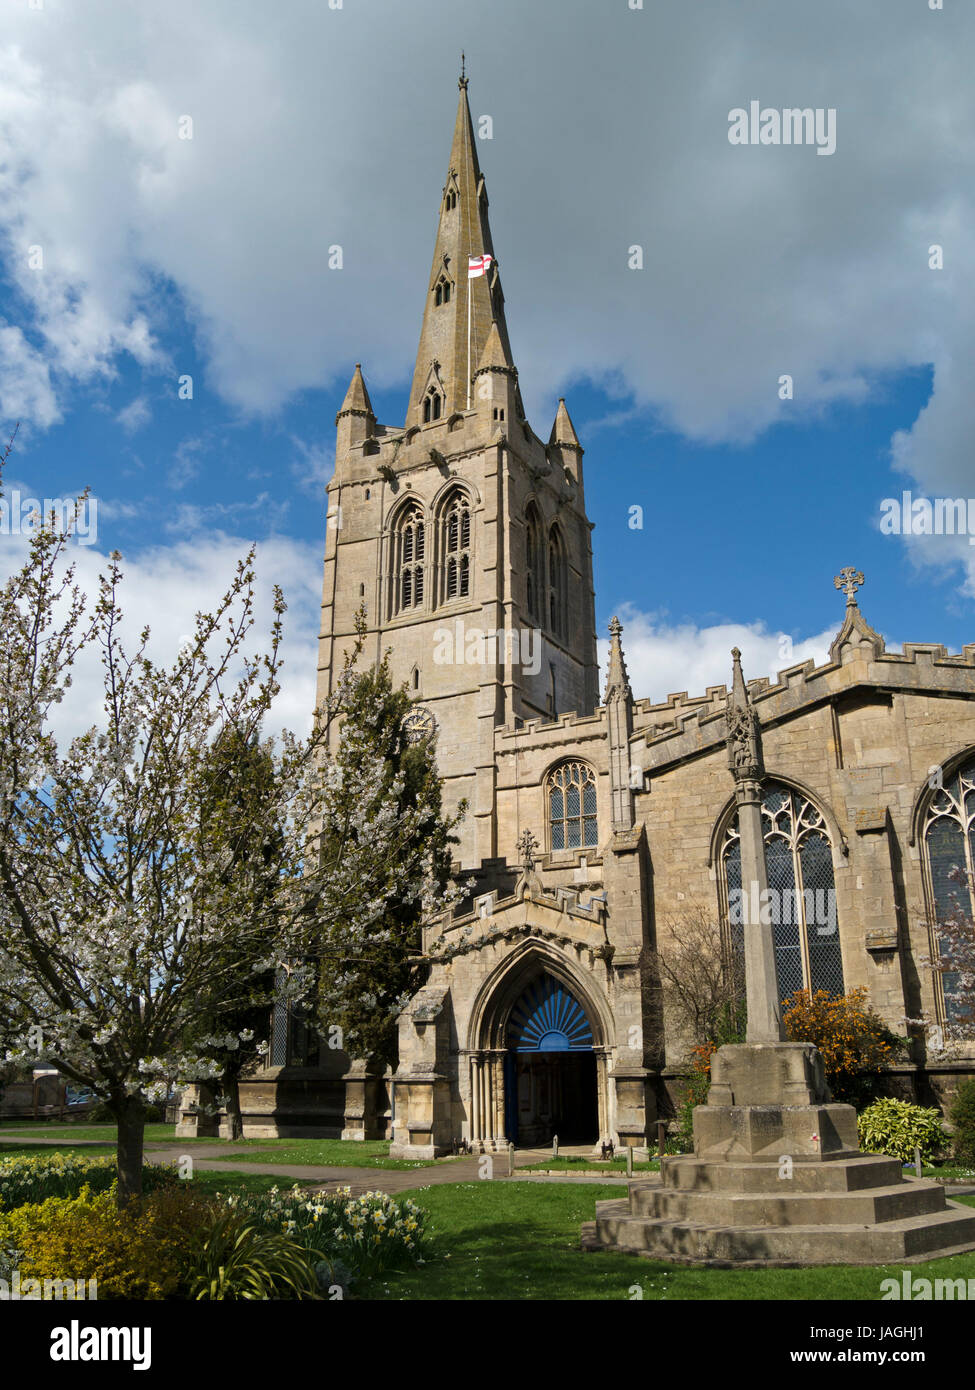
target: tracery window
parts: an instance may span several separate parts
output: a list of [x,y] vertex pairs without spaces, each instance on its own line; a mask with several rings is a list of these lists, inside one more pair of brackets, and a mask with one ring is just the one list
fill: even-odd
[[[975,761],[975,757],[962,765],[930,798],[923,821],[922,841],[933,917],[931,924],[931,954],[934,959],[939,949],[937,924],[972,918],[975,913],[975,896],[972,877],[975,870]],[[968,1016],[969,1004],[965,998],[959,971],[944,971],[935,975],[939,1016],[950,1026]]]
[[441,277],[436,286],[435,293],[435,305],[440,306],[448,303],[451,296],[451,285],[449,280],[445,277]]
[[441,531],[444,581],[443,588],[443,598],[446,603],[458,598],[470,596],[471,549],[471,515],[469,498],[462,492],[455,492],[450,497],[442,514]]
[[442,411],[443,397],[433,386],[427,393],[424,399],[423,414],[424,423],[429,423],[440,418]]
[[425,550],[425,525],[421,509],[413,504],[401,511],[395,523],[391,540],[391,616],[406,610],[422,607],[424,594]]
[[577,760],[558,765],[547,778],[547,789],[551,851],[598,846],[596,782],[592,769]]
[[[770,782],[764,787],[762,814],[771,919],[780,999],[785,999],[799,989],[824,990],[835,996],[844,993],[844,981],[831,846],[823,816],[808,798],[782,783]],[[721,854],[727,898],[727,920],[736,975],[742,977],[744,903],[741,895],[751,887],[742,883],[739,827],[737,812],[727,828]],[[752,920],[761,904],[748,914]]]

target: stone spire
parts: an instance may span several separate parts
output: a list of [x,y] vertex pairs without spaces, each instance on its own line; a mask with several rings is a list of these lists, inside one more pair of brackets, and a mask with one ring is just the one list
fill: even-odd
[[550,443],[581,450],[581,445],[566,407],[564,398],[559,398],[559,405],[550,436]]
[[350,383],[341,407],[336,418],[336,425],[341,417],[348,414],[363,416],[375,422],[375,416],[361,370],[361,364],[356,363]]
[[[503,300],[488,219],[488,199],[477,156],[476,142],[467,96],[468,79],[462,75],[456,120],[446,179],[441,200],[437,235],[407,416],[407,426],[424,424],[424,398],[432,386],[441,396],[439,419],[467,408],[468,382],[482,361],[489,338],[495,332],[499,346],[491,354],[501,360],[491,365],[513,366],[503,307]],[[468,280],[468,258],[487,254],[493,258],[487,274]],[[471,331],[468,363],[468,295],[471,299]]]
[[376,419],[361,370],[361,365],[357,363],[343,402],[335,421],[337,433],[336,448],[336,466],[340,467],[352,445],[359,445],[376,433]]

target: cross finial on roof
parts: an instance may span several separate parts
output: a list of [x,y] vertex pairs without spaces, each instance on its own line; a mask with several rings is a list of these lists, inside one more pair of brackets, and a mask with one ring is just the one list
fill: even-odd
[[864,574],[853,567],[847,566],[842,569],[839,575],[834,577],[834,584],[836,589],[845,591],[847,598],[847,606],[856,606],[856,596],[858,588],[864,584]]
[[465,74],[465,55],[462,50],[462,68],[459,82],[459,86],[464,89],[467,85],[467,80]]

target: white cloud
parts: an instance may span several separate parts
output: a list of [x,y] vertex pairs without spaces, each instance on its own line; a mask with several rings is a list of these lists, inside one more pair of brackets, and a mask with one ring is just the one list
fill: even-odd
[[[248,541],[218,532],[208,532],[167,547],[155,547],[123,562],[124,577],[119,592],[123,615],[123,639],[132,653],[143,625],[151,628],[149,655],[160,664],[174,661],[182,638],[192,633],[197,611],[212,611],[232,580],[238,560],[247,555]],[[255,566],[255,622],[244,650],[251,654],[268,650],[267,634],[272,620],[273,585],[280,584],[289,607],[284,622],[282,687],[268,725],[268,733],[286,727],[301,733],[310,732],[317,673],[317,641],[320,618],[320,556],[317,547],[274,537],[258,545]],[[103,720],[103,674],[97,650],[90,650],[77,662],[69,695],[57,712],[56,733],[62,741]],[[71,546],[70,559],[76,566],[78,584],[91,600],[98,595],[98,574],[107,570],[107,556],[94,548]],[[21,538],[0,537],[0,573],[7,575],[23,558],[25,547]]]
[[20,422],[24,428],[29,428],[31,423],[45,429],[59,420],[60,414],[48,367],[43,357],[27,340],[20,328],[4,325],[0,320],[0,420],[10,425]]
[[152,417],[152,413],[145,396],[137,396],[125,407],[116,414],[115,421],[129,434],[135,434],[149,423]]
[[[5,342],[15,364],[3,409],[48,425],[58,414],[50,382],[113,376],[120,354],[177,373],[155,346],[164,319],[157,284],[175,289],[195,331],[207,386],[244,411],[270,412],[306,387],[342,388],[356,356],[375,386],[404,383],[412,364],[452,120],[457,53],[477,23],[471,94],[475,116],[491,114],[495,136],[480,144],[515,353],[530,413],[544,436],[560,386],[590,375],[660,422],[702,441],[747,440],[777,421],[801,419],[840,401],[864,402],[887,372],[933,363],[936,389],[928,409],[895,446],[896,461],[935,494],[970,474],[975,263],[975,86],[969,81],[975,7],[933,12],[917,0],[822,0],[814,7],[698,0],[693,5],[593,6],[580,0],[496,0],[488,27],[475,0],[395,2],[332,9],[314,0],[269,7],[257,0],[170,0],[165,8],[49,0],[43,11],[9,5],[0,57],[0,220],[9,275],[30,305],[44,360],[20,338]],[[808,147],[735,147],[727,141],[729,110],[755,99],[767,105],[836,108],[837,153],[825,159]],[[945,270],[928,270],[928,247],[943,244]],[[643,246],[644,270],[627,269],[627,247]],[[328,247],[343,245],[345,269],[328,270]],[[44,272],[28,269],[28,246],[44,249]],[[778,378],[793,376],[795,400],[779,400]]]
[[[730,685],[732,665],[731,650],[737,646],[742,654],[742,665],[746,680],[765,677],[774,682],[779,671],[811,658],[817,664],[827,661],[829,647],[839,629],[830,629],[812,636],[796,639],[784,632],[769,632],[762,623],[723,623],[705,627],[689,623],[672,624],[662,615],[644,612],[631,604],[622,604],[617,612],[623,627],[622,644],[633,696],[638,699],[647,698],[663,703],[670,694],[703,695],[709,686]],[[604,684],[609,642],[602,640],[599,644],[601,679]]]

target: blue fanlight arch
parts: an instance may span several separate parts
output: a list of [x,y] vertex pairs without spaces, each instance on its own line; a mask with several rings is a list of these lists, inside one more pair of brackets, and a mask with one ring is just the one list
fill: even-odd
[[507,1046],[519,1053],[593,1051],[593,1033],[585,1012],[565,986],[546,973],[526,988],[513,1008],[508,1021]]

